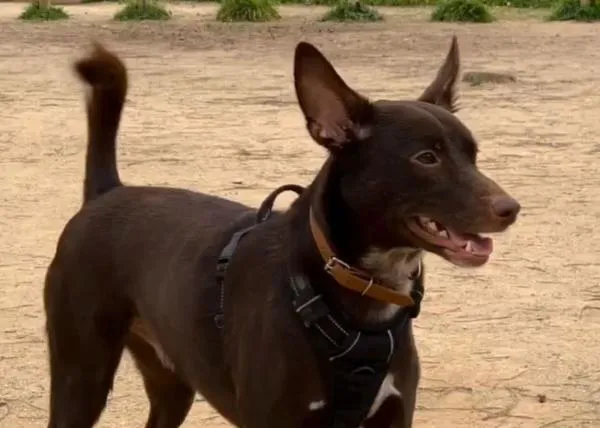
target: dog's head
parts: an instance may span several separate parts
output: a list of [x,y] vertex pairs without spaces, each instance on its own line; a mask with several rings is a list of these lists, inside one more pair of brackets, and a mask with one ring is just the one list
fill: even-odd
[[428,250],[459,266],[480,266],[487,262],[493,248],[491,239],[479,234],[503,231],[515,221],[521,206],[497,184],[479,171],[476,165],[477,143],[469,130],[456,116],[456,87],[459,71],[459,54],[457,41],[454,37],[446,59],[433,82],[416,101],[370,101],[349,87],[320,52],[309,43],[301,43],[296,47],[294,73],[296,92],[301,109],[305,116],[309,133],[316,142],[327,148],[332,156],[332,167],[336,172],[337,192],[344,205],[365,229],[369,245],[385,248],[407,247]]

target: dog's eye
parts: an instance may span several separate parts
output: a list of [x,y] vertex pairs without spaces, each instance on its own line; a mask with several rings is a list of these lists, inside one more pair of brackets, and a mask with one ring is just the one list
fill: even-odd
[[419,153],[413,157],[413,160],[421,164],[430,166],[439,163],[439,159],[436,154],[432,151],[424,151]]

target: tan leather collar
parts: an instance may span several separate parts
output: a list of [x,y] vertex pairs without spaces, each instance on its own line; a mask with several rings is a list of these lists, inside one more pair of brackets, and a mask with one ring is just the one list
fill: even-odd
[[[346,288],[377,300],[398,305],[402,307],[410,307],[415,303],[410,295],[403,294],[383,285],[365,272],[349,265],[343,261],[337,258],[322,230],[319,225],[311,206],[310,213],[310,226],[314,241],[325,263],[324,269],[328,273],[342,286]],[[421,270],[419,265],[418,276]]]

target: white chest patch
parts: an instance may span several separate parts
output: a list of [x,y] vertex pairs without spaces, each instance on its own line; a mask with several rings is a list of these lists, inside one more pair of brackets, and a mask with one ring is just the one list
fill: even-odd
[[[411,248],[397,248],[389,250],[384,250],[377,248],[370,248],[368,252],[361,258],[361,267],[372,273],[374,277],[385,281],[394,285],[394,289],[403,294],[409,294],[413,285],[413,281],[411,277],[418,268],[421,262],[421,254],[416,254],[419,250]],[[378,310],[370,315],[371,320],[377,322],[389,321],[401,308],[393,304],[388,304]]]
[[396,397],[400,397],[401,395],[397,388],[395,387],[394,382],[394,376],[390,373],[388,373],[385,378],[381,385],[367,416],[367,420],[368,419],[374,416],[387,398],[392,396]]
[[324,400],[317,400],[319,401],[314,401],[310,402],[308,407],[310,411],[316,411],[321,409],[325,407],[326,403]]
[[[400,393],[394,384],[394,376],[389,372],[384,379],[372,404],[366,419],[368,419],[374,416],[388,397],[401,397]],[[310,411],[316,411],[324,408],[326,404],[326,400],[317,400],[309,403],[308,407]]]

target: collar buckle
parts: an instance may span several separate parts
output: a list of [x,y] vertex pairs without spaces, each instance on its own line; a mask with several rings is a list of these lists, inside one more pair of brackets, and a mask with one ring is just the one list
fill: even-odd
[[324,266],[324,271],[332,275],[332,271],[335,266],[338,265],[342,267],[347,270],[351,270],[351,266],[345,262],[338,258],[334,256],[331,256],[327,261]]

